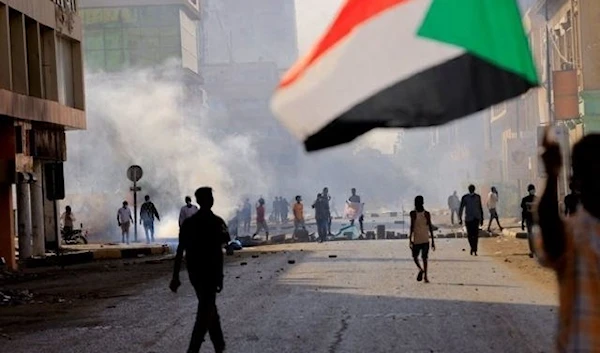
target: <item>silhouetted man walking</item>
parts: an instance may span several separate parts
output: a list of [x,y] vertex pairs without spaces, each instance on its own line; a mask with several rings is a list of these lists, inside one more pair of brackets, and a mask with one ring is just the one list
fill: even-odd
[[225,343],[216,304],[216,294],[221,292],[223,285],[223,246],[229,242],[230,238],[227,227],[223,219],[217,216],[211,211],[214,201],[211,187],[202,187],[197,190],[195,194],[200,210],[192,216],[184,221],[180,229],[179,243],[175,260],[173,277],[169,288],[175,293],[180,285],[179,275],[183,254],[185,253],[189,277],[198,299],[198,309],[195,323],[189,347],[187,353],[198,353],[207,331],[217,353],[223,352],[225,348]]
[[466,213],[464,218],[467,231],[468,240],[471,248],[470,254],[477,256],[479,232],[480,226],[483,226],[483,209],[480,195],[476,194],[474,185],[468,186],[469,193],[463,196],[462,198],[458,215],[459,219],[459,224],[462,224],[463,216],[463,209]]

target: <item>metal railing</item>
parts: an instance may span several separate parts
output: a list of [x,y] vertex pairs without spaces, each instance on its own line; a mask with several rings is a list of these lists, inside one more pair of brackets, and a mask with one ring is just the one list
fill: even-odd
[[76,12],[77,10],[77,0],[50,0],[62,9],[67,10],[72,12]]

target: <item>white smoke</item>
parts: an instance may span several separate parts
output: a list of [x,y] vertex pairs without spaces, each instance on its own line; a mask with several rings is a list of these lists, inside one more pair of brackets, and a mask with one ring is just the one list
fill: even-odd
[[162,222],[158,224],[158,235],[172,236],[177,234],[176,217],[186,195],[192,195],[198,186],[212,186],[215,196],[215,212],[227,217],[233,213],[237,204],[248,190],[265,194],[270,183],[268,175],[262,175],[253,146],[253,139],[248,135],[241,134],[227,135],[214,128],[201,95],[190,95],[184,84],[182,73],[174,62],[158,69],[132,70],[112,74],[104,73],[88,74],[86,78],[87,112],[88,130],[68,134],[68,161],[66,168],[68,199],[64,202],[71,205],[79,220],[91,228],[93,234],[105,238],[118,239],[116,212],[123,200],[128,200],[132,208],[131,183],[126,178],[126,170],[130,165],[139,164],[145,171],[138,185],[143,189],[138,195],[138,204],[142,203],[144,195],[149,194],[162,216]]

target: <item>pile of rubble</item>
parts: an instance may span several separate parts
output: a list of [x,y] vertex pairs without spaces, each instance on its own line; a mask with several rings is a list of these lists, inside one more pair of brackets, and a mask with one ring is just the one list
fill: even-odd
[[5,306],[10,306],[21,305],[29,303],[33,301],[33,295],[30,291],[25,289],[26,290],[0,290],[0,307]]

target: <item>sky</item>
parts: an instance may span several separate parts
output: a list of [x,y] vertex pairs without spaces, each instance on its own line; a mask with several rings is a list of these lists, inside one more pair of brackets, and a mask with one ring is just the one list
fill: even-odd
[[301,53],[306,52],[328,26],[339,9],[344,0],[296,0],[296,4],[298,35],[298,45]]

